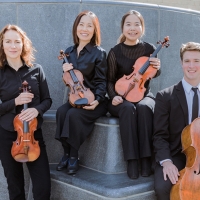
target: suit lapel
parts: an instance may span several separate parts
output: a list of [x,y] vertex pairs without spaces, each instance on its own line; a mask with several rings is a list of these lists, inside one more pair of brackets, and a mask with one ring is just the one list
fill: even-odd
[[184,115],[185,124],[188,125],[188,107],[186,98],[184,90],[182,84],[182,82],[180,82],[175,86],[176,90],[176,94],[177,96],[183,111]]

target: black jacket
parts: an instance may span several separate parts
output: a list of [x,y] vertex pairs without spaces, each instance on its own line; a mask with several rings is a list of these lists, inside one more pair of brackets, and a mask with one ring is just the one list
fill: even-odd
[[187,102],[184,90],[181,81],[176,85],[172,86],[157,93],[154,114],[154,131],[153,142],[154,144],[156,163],[165,159],[171,159],[172,161],[172,156],[176,155],[182,149],[181,140],[181,135],[182,131],[188,124],[188,109]]
[[34,97],[28,105],[28,107],[37,109],[39,113],[38,118],[37,116],[38,122],[38,128],[40,128],[42,124],[43,118],[42,120],[43,113],[47,111],[50,107],[52,103],[49,93],[49,91],[44,73],[42,68],[39,64],[34,64],[33,67],[30,67],[25,64],[16,71],[6,63],[5,66],[0,69],[0,99],[2,102],[0,105],[0,126],[9,131],[14,131],[13,122],[14,117],[22,111],[23,105],[15,106],[15,98],[19,95],[20,91],[19,89],[22,85],[22,81],[26,80],[31,88],[31,93],[33,93]]
[[97,100],[101,103],[104,99],[105,101],[106,87],[106,81],[107,83],[106,77],[107,71],[106,54],[105,50],[98,46],[93,45],[89,43],[80,51],[79,56],[77,56],[77,46],[72,46],[66,49],[65,52],[68,56],[67,58],[69,62],[73,64],[74,69],[76,69],[80,71],[83,75],[84,79],[84,83],[85,87],[89,88],[93,92],[95,96],[95,100]]

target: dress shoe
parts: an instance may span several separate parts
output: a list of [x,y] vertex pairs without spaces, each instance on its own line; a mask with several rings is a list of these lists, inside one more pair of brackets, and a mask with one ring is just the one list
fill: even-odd
[[133,179],[137,179],[139,176],[138,161],[137,159],[130,159],[132,160],[128,160],[127,167],[127,173],[129,177],[129,178]]
[[67,154],[65,155],[64,155],[59,163],[56,168],[57,171],[60,171],[67,167],[69,158],[69,155]]
[[68,161],[67,174],[72,175],[70,174],[74,174],[78,171],[79,165],[79,161],[77,157],[70,157]]
[[142,158],[141,161],[141,176],[146,177],[150,176],[152,172],[151,169],[151,157],[144,157],[146,158]]

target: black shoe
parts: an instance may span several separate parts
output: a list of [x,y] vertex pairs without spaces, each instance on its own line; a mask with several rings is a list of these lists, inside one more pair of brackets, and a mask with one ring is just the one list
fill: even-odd
[[65,155],[64,155],[59,163],[56,168],[57,171],[60,171],[67,167],[69,158],[69,155],[67,154]]
[[141,176],[146,177],[150,176],[152,172],[151,169],[151,157],[144,157],[146,158],[142,158],[141,161]]
[[78,170],[79,166],[79,162],[78,158],[74,157],[70,157],[68,161],[67,174],[72,175],[70,174],[75,174]]
[[127,173],[129,177],[129,178],[133,179],[137,179],[139,176],[138,161],[137,159],[131,159],[133,160],[128,160],[127,167]]

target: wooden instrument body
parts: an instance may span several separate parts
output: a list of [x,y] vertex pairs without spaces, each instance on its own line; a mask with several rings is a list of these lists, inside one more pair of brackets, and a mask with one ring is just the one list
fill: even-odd
[[[22,121],[19,117],[19,115],[18,115],[14,118],[13,125],[14,123],[14,128],[18,135],[16,141],[14,141],[11,150],[11,154],[16,161],[21,162],[30,162],[35,160],[39,157],[40,153],[40,149],[38,141],[37,142],[34,138],[34,132],[37,128],[37,118],[33,118],[32,120],[28,122],[26,121]],[[22,88],[20,88],[23,92],[24,93],[28,93],[30,88],[29,86],[28,88],[28,84],[25,80],[22,84]],[[23,110],[25,110],[28,108],[28,104],[26,103],[24,104],[23,105]]]
[[139,71],[141,67],[145,63],[148,61],[149,57],[144,57],[144,56],[137,59],[134,66],[134,70],[131,74],[127,76],[125,75],[120,79],[116,82],[115,86],[115,90],[119,95],[123,97],[128,101],[135,103],[140,101],[144,96],[144,94],[146,90],[145,86],[145,82],[149,80],[155,76],[157,72],[157,69],[154,68],[150,65],[143,75],[140,74]]
[[[143,99],[145,91],[146,91],[145,85],[146,81],[150,80],[156,75],[157,71],[158,70],[150,65],[149,57],[143,57],[145,56],[138,58],[133,66],[134,70],[131,74],[127,76],[125,75],[117,81],[115,85],[115,89],[116,93],[124,98],[128,101],[135,103],[138,102]],[[169,45],[168,40],[169,42],[169,36],[165,36],[164,41],[161,41],[157,42],[159,45],[155,51],[154,51],[150,57],[156,57],[158,52],[160,51],[162,47],[168,47]]]
[[[83,84],[84,79],[82,74],[79,70],[73,69],[70,70],[63,73],[63,80],[66,85],[70,88],[69,97],[69,103],[74,107],[81,108],[84,106],[88,105],[94,101],[95,100],[95,96],[94,95],[89,88],[86,88]],[[61,59],[63,59],[64,63],[69,63],[69,62],[67,58],[68,55],[63,52],[65,51],[61,50],[60,49],[60,54],[58,57],[59,61]]]
[[[94,101],[95,97],[94,95],[89,88],[86,88],[83,84],[83,77],[82,73],[78,70],[74,70],[76,69],[72,70],[71,73],[73,70],[73,75],[69,72],[65,72],[63,75],[63,80],[65,84],[69,87],[70,87],[69,97],[69,101],[70,103],[73,107],[77,107],[75,102],[80,99],[82,98],[86,98],[88,101],[87,105]],[[75,81],[74,78],[71,77],[75,75]]]
[[187,126],[183,129],[181,138],[182,144],[182,151],[186,156],[186,167],[182,170],[180,172],[180,176],[178,182],[174,185],[173,186],[170,193],[170,200],[199,200],[200,198],[200,118],[196,118],[191,124]]
[[35,160],[39,157],[40,153],[40,151],[39,142],[34,139],[34,131],[36,130],[37,126],[37,119],[35,118],[29,122],[29,130],[31,130],[27,133],[24,133],[23,128],[23,120],[22,122],[19,118],[19,115],[17,115],[14,119],[14,125],[15,131],[19,132],[18,133],[18,136],[16,140],[16,141],[13,142],[13,147],[12,145],[11,153],[14,159],[19,162],[30,162]]

